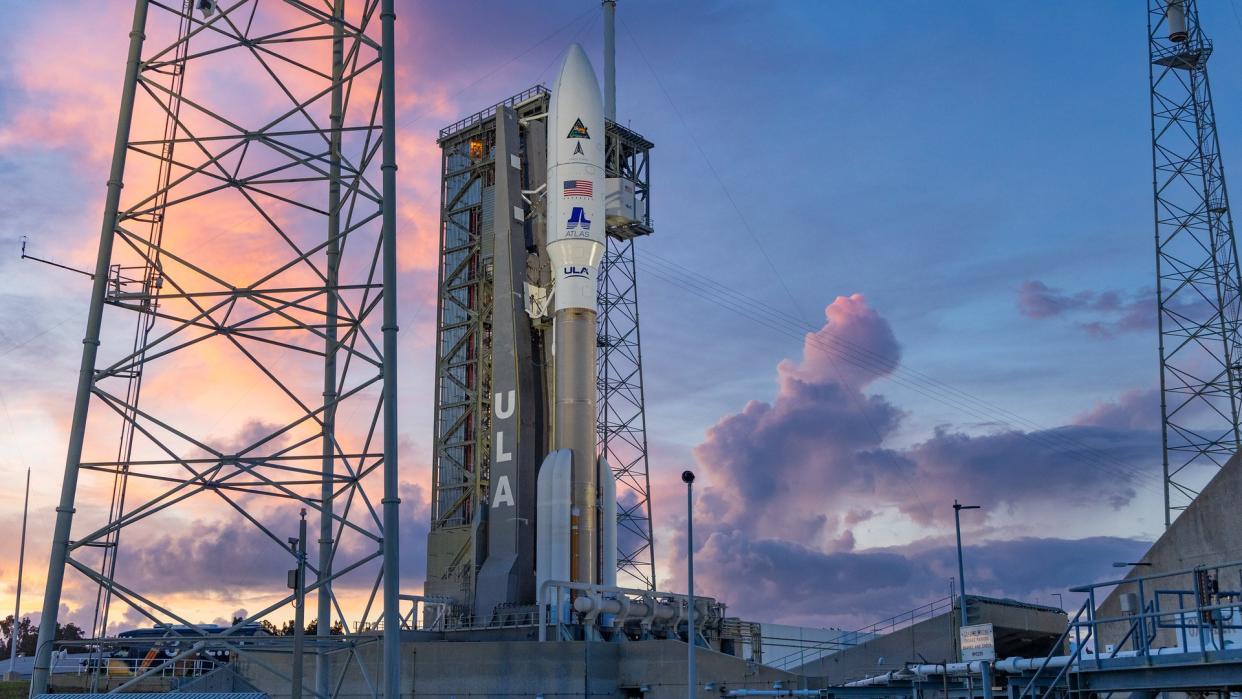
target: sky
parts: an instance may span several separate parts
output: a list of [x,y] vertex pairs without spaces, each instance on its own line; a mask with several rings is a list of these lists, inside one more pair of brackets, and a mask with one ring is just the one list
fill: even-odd
[[[1047,603],[1071,586],[1110,576],[1114,560],[1134,560],[1162,530],[1145,14],[1129,2],[620,2],[618,9],[618,119],[651,140],[654,234],[637,246],[658,573],[662,588],[681,589],[687,548],[681,470],[692,467],[699,476],[695,547],[699,590],[728,601],[730,612],[761,621],[854,627],[947,595],[955,570],[953,499],[984,506],[962,515],[969,591]],[[0,308],[0,430],[7,448],[0,452],[0,610],[12,609],[24,471],[34,472],[23,614],[39,607],[90,290],[84,277],[18,258],[22,236],[33,254],[82,269],[93,265],[130,20],[130,3],[112,0],[11,7],[0,30]],[[417,593],[423,574],[430,457],[439,163],[437,129],[537,83],[548,84],[568,43],[578,41],[598,65],[603,37],[595,2],[399,2],[397,54],[401,335],[399,360],[403,589]],[[176,527],[134,538],[129,551],[151,567],[193,572],[151,586],[201,621],[262,607],[284,565],[248,543],[245,528],[216,510],[188,508]],[[151,398],[164,411],[226,444],[274,417],[277,403],[247,393],[246,407],[177,393],[177,376],[207,373],[223,388],[246,387],[253,379],[235,359],[208,354],[202,364],[167,367]],[[1230,115],[1242,113],[1242,13],[1233,1],[1202,6],[1202,25],[1216,43],[1211,69],[1225,163],[1242,158]],[[187,210],[186,219],[169,222],[201,256],[239,274],[272,252],[260,226],[229,211]],[[264,107],[230,100],[234,81],[253,87],[263,76],[219,74],[187,77],[187,87],[243,113]],[[94,595],[80,582],[66,588],[65,614],[88,621]],[[107,509],[106,492],[87,489],[78,506],[86,514]]]

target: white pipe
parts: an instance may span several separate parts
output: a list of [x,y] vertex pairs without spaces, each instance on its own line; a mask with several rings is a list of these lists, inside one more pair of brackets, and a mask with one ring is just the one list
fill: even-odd
[[826,696],[826,692],[822,690],[808,689],[759,690],[741,689],[728,691],[724,696],[729,697],[817,697]]
[[[948,674],[953,675],[981,674],[983,662],[979,661],[966,662],[910,665],[904,669],[893,671],[847,683],[843,686],[871,686],[887,684],[893,681],[907,681],[915,677],[923,678]],[[992,662],[992,668],[998,672],[1017,673],[1028,671],[1036,671],[1042,668],[1062,668],[1068,666],[1077,666],[1074,656],[1063,655],[1046,658],[1031,658],[1013,657]],[[1187,652],[1177,647],[1162,647],[1142,651],[1132,650],[1120,651],[1114,654],[1104,654],[1097,656],[1101,660],[1108,660],[1114,658],[1138,657],[1144,655],[1173,655]],[[1096,655],[1081,654],[1077,661],[1097,659]]]
[[1014,657],[996,661],[993,666],[997,671],[1009,673],[1038,670],[1042,667],[1059,668],[1069,665],[1072,660],[1072,656],[1055,656],[1050,658],[1026,658]]
[[856,687],[871,686],[887,684],[893,681],[907,681],[913,677],[913,673],[908,672],[904,670],[885,672],[883,674],[858,680],[845,684],[846,687]]

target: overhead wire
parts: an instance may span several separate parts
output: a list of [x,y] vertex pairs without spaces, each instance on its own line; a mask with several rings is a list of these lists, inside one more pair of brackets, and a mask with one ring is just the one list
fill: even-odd
[[[679,109],[627,24],[622,19],[621,24],[640,58],[645,65],[689,138],[708,168],[754,246],[758,250],[789,300],[792,308],[801,316],[802,310],[796,296],[792,292],[727,186],[717,169]],[[848,381],[831,355],[827,355],[830,365],[842,384],[851,389],[846,395],[880,444],[884,441],[884,436],[874,422],[870,413],[861,403],[858,393]],[[910,490],[910,494],[921,509],[930,517],[930,511],[916,490],[903,480],[903,485]]]
[[[1018,429],[1007,420],[996,418],[979,405],[907,376],[911,372],[899,363],[888,360],[881,362],[842,338],[830,334],[826,340],[813,328],[801,323],[777,309],[648,252],[645,258],[644,272],[785,336],[804,340],[810,346],[930,399],[983,421],[999,422],[1008,426],[1023,439],[1047,448],[1065,452],[1067,456],[1104,470],[1138,484],[1153,485],[1143,481],[1151,475],[1052,428]],[[970,395],[958,390],[964,396]]]
[[[834,356],[888,379],[926,397],[988,422],[1000,422],[1011,428],[1022,424],[1026,429],[1015,429],[1024,439],[1070,452],[1071,456],[1108,470],[1115,475],[1141,482],[1151,475],[1073,438],[1041,425],[1018,414],[923,373],[904,366],[899,362],[837,336],[829,335],[831,346],[812,334],[805,341],[824,350],[831,363]],[[659,270],[649,270],[666,281],[684,288],[779,332],[801,336],[816,330],[797,316],[772,307],[737,292],[732,288],[648,252],[648,260],[654,257],[657,264],[675,267],[661,275]],[[619,21],[639,56],[713,176],[754,246],[765,260],[795,311],[799,311],[797,300],[705,151],[624,20]],[[758,313],[748,313],[740,306],[720,302],[721,293],[732,297]],[[867,411],[859,408],[870,427],[880,436]],[[700,289],[687,281],[687,274],[699,279]],[[834,370],[843,378],[834,363]]]

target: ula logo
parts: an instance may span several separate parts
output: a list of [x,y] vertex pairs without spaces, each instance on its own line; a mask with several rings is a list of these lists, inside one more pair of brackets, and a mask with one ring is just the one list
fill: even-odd
[[574,277],[589,278],[589,267],[583,266],[584,267],[567,266],[563,268],[563,273],[565,277]]

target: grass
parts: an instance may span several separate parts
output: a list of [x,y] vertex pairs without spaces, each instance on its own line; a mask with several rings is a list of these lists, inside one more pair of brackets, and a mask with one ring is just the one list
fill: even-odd
[[10,681],[0,680],[0,699],[26,699],[29,689],[29,681],[24,680]]

